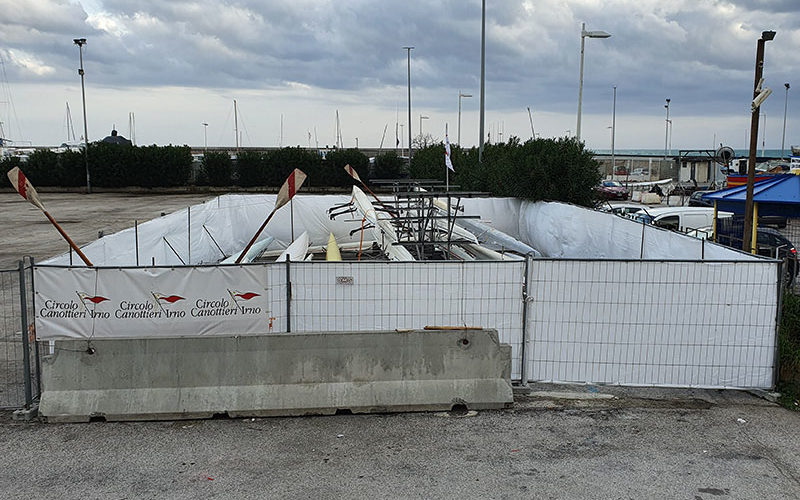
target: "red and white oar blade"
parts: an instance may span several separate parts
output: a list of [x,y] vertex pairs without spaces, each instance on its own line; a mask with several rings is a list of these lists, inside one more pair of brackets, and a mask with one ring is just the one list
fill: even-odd
[[43,206],[39,199],[36,191],[24,174],[18,167],[13,167],[7,174],[11,183],[20,195],[31,203],[38,207],[40,210],[45,211]]
[[294,169],[280,189],[278,193],[274,210],[277,210],[290,201],[303,184],[307,176],[304,172],[298,169]]
[[349,175],[356,180],[360,182],[362,182],[358,174],[354,168],[348,164],[344,166],[344,169],[347,173]]

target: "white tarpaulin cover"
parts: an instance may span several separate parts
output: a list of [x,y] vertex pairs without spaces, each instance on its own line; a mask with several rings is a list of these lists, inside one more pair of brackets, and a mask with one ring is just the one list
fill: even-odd
[[261,266],[217,266],[219,267],[108,269],[35,267],[36,297],[36,326],[38,339],[61,338],[110,338],[211,335],[217,334],[268,333],[276,327],[270,305],[270,289],[265,268]]

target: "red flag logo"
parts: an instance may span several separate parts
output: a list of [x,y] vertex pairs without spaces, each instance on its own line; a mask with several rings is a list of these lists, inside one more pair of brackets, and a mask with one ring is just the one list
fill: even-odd
[[93,296],[83,292],[75,291],[81,301],[82,306],[83,305],[84,309],[88,310],[86,303],[87,301],[95,305],[99,304],[110,299],[102,296],[97,295]]
[[249,300],[255,297],[261,296],[259,294],[252,292],[247,292],[243,293],[235,291],[234,290],[233,294],[235,297],[239,297],[243,299],[244,300]]
[[154,295],[158,300],[162,300],[171,304],[172,304],[180,300],[184,300],[184,298],[180,296],[176,295],[168,295],[170,296],[159,294],[161,293],[154,293]]
[[88,296],[84,297],[84,300],[87,300],[95,304],[97,304],[110,299],[100,296]]

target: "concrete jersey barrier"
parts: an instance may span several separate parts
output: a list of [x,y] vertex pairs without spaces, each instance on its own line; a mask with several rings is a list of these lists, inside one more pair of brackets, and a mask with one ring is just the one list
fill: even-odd
[[510,383],[511,347],[499,342],[496,330],[415,330],[374,332],[335,332],[246,336],[93,340],[89,351],[85,340],[56,340],[54,354],[44,357],[42,364],[42,392],[39,413],[48,422],[85,422],[97,417],[110,421],[209,418],[222,413],[232,417],[327,414],[346,409],[354,413],[448,410],[459,404],[471,409],[503,408],[514,402]]

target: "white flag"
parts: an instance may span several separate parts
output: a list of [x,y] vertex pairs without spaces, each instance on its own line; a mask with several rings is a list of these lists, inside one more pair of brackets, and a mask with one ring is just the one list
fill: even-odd
[[447,168],[454,172],[454,168],[451,161],[451,150],[449,141],[449,137],[446,130],[445,139],[445,161]]

